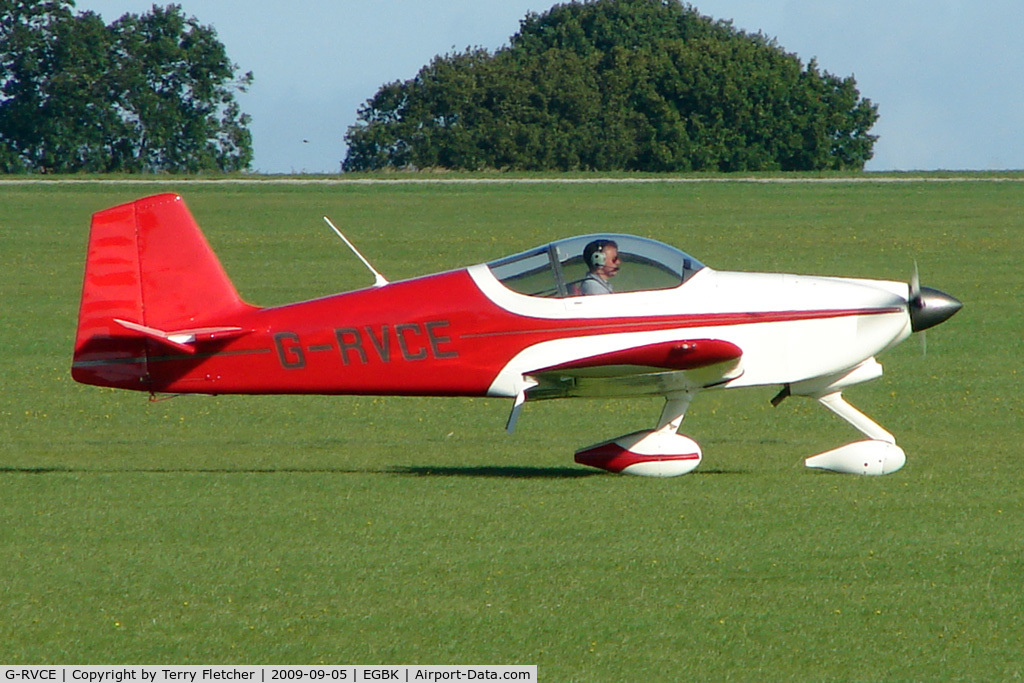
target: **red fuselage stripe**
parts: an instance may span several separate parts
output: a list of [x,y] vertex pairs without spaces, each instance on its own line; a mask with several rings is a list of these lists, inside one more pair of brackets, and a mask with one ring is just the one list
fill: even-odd
[[699,314],[668,317],[644,318],[578,325],[580,319],[566,319],[562,327],[544,327],[462,334],[463,339],[510,336],[529,334],[563,334],[568,331],[582,333],[609,334],[623,332],[639,332],[681,328],[713,327],[733,325],[819,320],[844,317],[901,313],[904,309],[900,307],[883,308],[837,309],[798,311],[752,312],[716,314]]

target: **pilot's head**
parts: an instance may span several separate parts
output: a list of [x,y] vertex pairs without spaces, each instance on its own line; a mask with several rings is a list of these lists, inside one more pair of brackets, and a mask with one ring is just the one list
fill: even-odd
[[620,264],[617,245],[615,241],[606,239],[598,239],[587,244],[583,252],[583,258],[588,267],[589,271],[606,280],[618,273]]

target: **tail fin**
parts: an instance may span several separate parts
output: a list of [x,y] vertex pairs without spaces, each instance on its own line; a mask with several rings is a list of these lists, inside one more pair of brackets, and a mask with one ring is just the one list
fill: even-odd
[[84,383],[144,390],[149,390],[148,354],[156,352],[161,342],[181,350],[199,338],[213,339],[245,333],[231,324],[238,315],[254,308],[243,302],[198,227],[181,196],[165,193],[97,212],[92,219],[72,369],[73,379]]

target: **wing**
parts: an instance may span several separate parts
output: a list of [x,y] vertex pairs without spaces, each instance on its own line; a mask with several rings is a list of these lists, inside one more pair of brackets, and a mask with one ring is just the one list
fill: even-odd
[[573,396],[611,396],[664,395],[723,384],[742,375],[742,349],[731,342],[714,339],[690,339],[647,344],[584,357],[538,369],[526,374],[538,384],[527,392],[528,398],[549,398]]

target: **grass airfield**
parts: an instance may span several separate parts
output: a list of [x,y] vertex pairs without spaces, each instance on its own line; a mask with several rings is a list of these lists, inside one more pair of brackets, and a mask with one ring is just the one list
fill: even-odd
[[[289,185],[277,184],[0,184],[0,614],[0,661],[10,664],[203,663],[536,664],[543,680],[1005,680],[1024,670],[1024,506],[1021,495],[1024,410],[1017,360],[1024,355],[1024,296],[1019,263],[1024,250],[1024,181],[1011,182]],[[871,479],[806,470],[802,458],[859,438],[855,431],[812,401],[793,398],[772,409],[773,388],[703,393],[694,401],[681,430],[702,444],[705,460],[694,474],[666,481],[610,475],[572,463],[575,448],[655,424],[661,401],[556,401],[527,404],[514,436],[503,433],[510,400],[376,397],[185,397],[153,403],[143,394],[76,385],[68,373],[89,219],[93,211],[160,191],[181,192],[245,300],[269,306],[371,285],[372,278],[320,220],[328,214],[387,278],[396,280],[492,259],[574,233],[629,232],[676,244],[713,268],[907,280],[917,260],[923,284],[945,290],[966,304],[956,317],[929,332],[926,355],[917,336],[880,358],[887,375],[844,394],[896,436],[909,461],[897,474]]]

